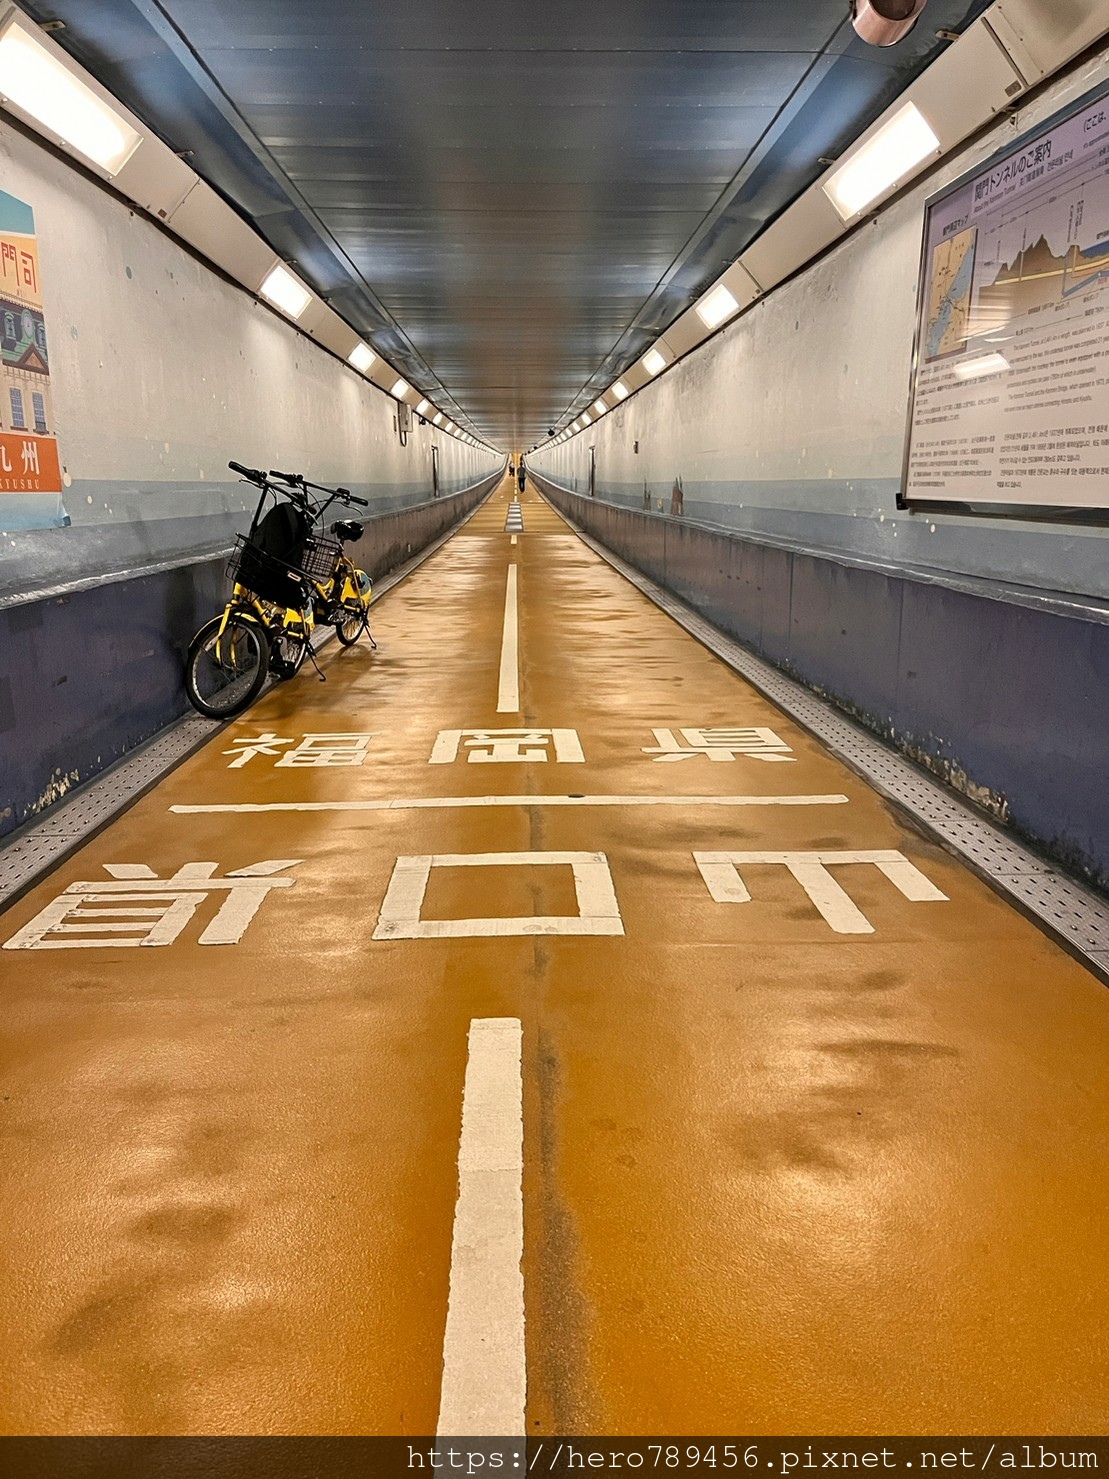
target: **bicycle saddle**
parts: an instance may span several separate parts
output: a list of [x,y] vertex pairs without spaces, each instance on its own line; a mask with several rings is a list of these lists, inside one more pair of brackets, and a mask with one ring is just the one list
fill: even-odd
[[356,541],[362,537],[364,530],[362,523],[352,520],[340,520],[330,525],[330,531],[343,543]]

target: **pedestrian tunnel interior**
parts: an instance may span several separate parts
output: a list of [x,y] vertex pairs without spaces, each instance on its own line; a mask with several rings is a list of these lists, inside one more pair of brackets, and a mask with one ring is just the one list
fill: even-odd
[[[333,0],[310,14],[270,0],[217,9],[198,0],[22,0],[0,7],[0,1097],[2,1216],[0,1454],[28,1473],[192,1472],[202,1439],[455,1439],[563,1471],[568,1443],[687,1434],[677,1467],[776,1435],[892,1440],[895,1467],[923,1466],[920,1436],[981,1440],[1026,1433],[1043,1461],[1108,1456],[1109,734],[1109,14],[1094,0],[793,0],[724,7],[702,0],[538,8],[434,0],[421,15]],[[285,1448],[281,1462],[342,1466],[356,1450]],[[247,1474],[245,1450],[215,1445],[211,1473]],[[412,1466],[389,1446],[365,1450],[383,1473]]]

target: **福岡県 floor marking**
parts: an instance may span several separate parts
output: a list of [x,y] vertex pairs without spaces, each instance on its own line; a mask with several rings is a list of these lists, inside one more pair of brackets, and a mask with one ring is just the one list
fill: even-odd
[[566,728],[503,729],[492,728],[439,730],[428,764],[452,764],[458,759],[460,750],[466,750],[469,763],[504,763],[547,762],[547,741],[553,745],[555,763],[586,763],[577,730]]
[[523,1163],[522,1026],[518,1018],[475,1018],[470,1024],[458,1160],[459,1189],[452,1234],[448,1305],[443,1350],[443,1370],[437,1432],[439,1436],[523,1436],[526,1393],[522,1167]]
[[843,794],[787,795],[680,795],[676,796],[628,795],[534,795],[476,796],[382,800],[248,803],[174,804],[168,810],[174,814],[262,813],[271,812],[344,812],[483,807],[695,806],[753,807],[764,806],[820,806],[848,804],[849,798]]
[[497,713],[518,712],[520,707],[518,659],[518,568],[515,562],[508,567],[500,664]]

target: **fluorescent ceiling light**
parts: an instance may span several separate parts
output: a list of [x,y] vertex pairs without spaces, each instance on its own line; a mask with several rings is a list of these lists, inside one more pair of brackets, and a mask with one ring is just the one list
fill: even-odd
[[433,424],[438,427],[443,423],[443,413],[436,413],[433,419]]
[[996,352],[978,356],[955,365],[954,373],[957,378],[964,381],[1010,370],[1010,364],[1001,353]]
[[400,378],[398,378],[391,388],[390,394],[400,400],[409,392],[410,388],[407,382]]
[[295,320],[301,316],[311,301],[311,294],[283,265],[277,264],[268,273],[259,290],[262,296]]
[[622,401],[627,398],[629,393],[628,389],[620,379],[611,386],[611,392],[615,395],[618,401]]
[[597,416],[603,415],[608,408],[608,407],[603,398],[598,398],[598,400],[594,402],[593,409]]
[[359,342],[348,356],[348,361],[355,369],[365,375],[376,360],[376,355],[365,343]]
[[581,420],[583,427],[588,426],[592,424],[592,419],[586,412],[582,412]]
[[724,284],[719,284],[695,305],[697,314],[709,329],[714,329],[739,311],[739,303]]
[[649,375],[653,376],[660,372],[667,365],[667,361],[661,350],[652,347],[642,358],[641,363]]
[[431,405],[427,398],[423,398],[418,404],[416,408],[417,414],[423,416]]
[[65,143],[112,176],[116,175],[141,143],[143,137],[89,86],[30,29],[15,17],[0,39],[0,94]]
[[910,176],[923,161],[941,152],[940,140],[914,103],[908,102],[864,144],[859,148],[823,182],[823,189],[842,219],[849,220]]
[[453,434],[456,430],[456,424],[448,420],[446,427],[447,432]]

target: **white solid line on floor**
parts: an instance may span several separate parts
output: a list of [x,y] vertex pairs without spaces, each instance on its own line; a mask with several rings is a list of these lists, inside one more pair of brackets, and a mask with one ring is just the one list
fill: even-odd
[[522,1170],[523,1166],[522,1023],[516,1018],[489,1018],[470,1021],[458,1162],[459,1192],[454,1218],[438,1436],[524,1436],[526,1390]]
[[518,587],[517,566],[514,562],[508,567],[499,679],[497,713],[519,713],[518,634]]
[[842,794],[811,795],[719,796],[687,795],[682,796],[554,795],[434,797],[382,800],[220,804],[176,804],[168,809],[176,814],[375,811],[480,807],[593,806],[815,806],[848,804],[849,797]]

